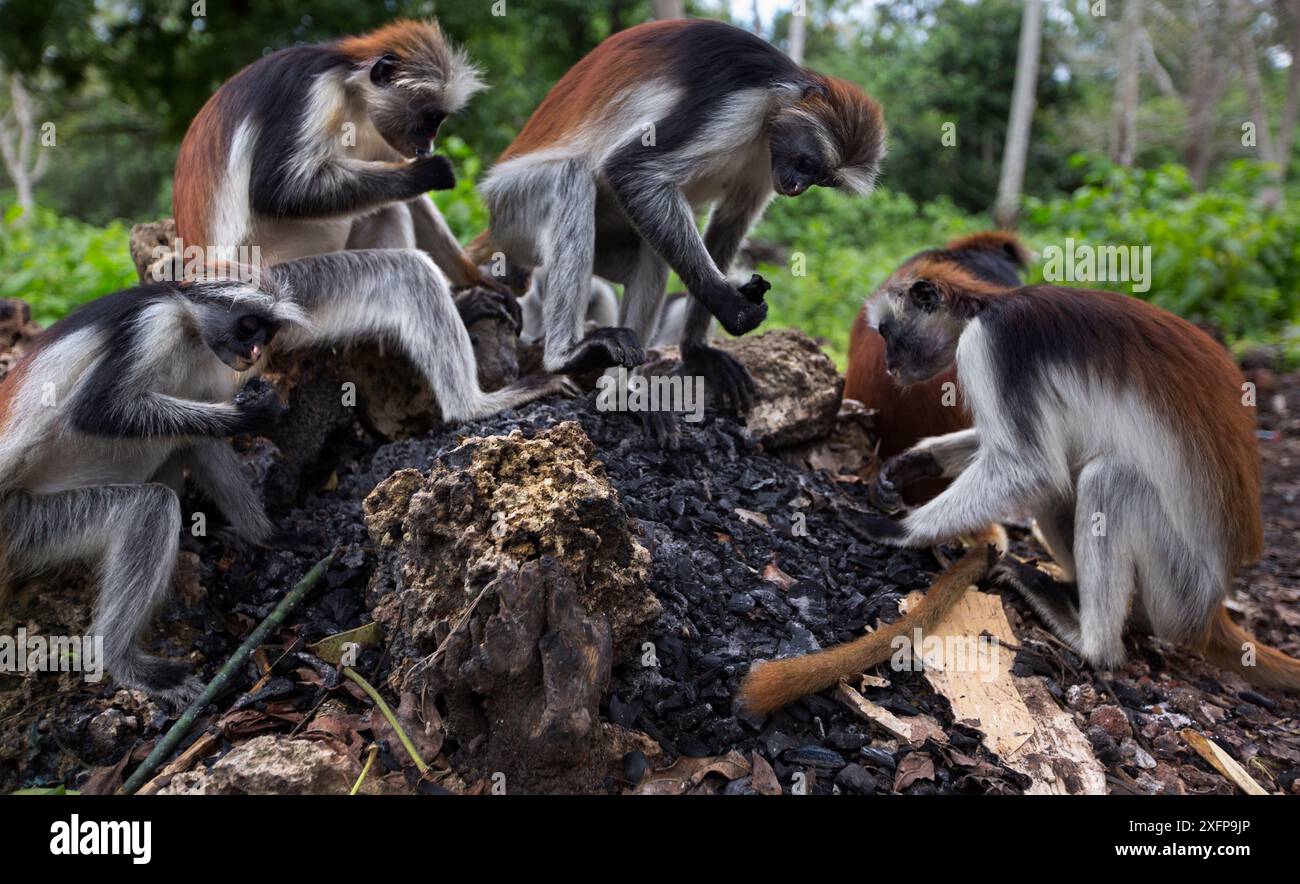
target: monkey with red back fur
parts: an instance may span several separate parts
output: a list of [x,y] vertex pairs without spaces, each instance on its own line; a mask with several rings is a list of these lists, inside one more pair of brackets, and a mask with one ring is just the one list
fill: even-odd
[[[925,440],[885,465],[881,480],[884,497],[910,475],[942,476],[953,484],[898,523],[882,516],[865,518],[863,528],[879,542],[908,547],[928,547],[1022,512],[1032,513],[1051,555],[1069,582],[1058,582],[1029,565],[1004,557],[992,570],[1021,593],[1057,633],[1097,667],[1110,669],[1123,662],[1126,624],[1184,646],[1262,686],[1300,691],[1300,661],[1258,642],[1233,622],[1223,604],[1236,570],[1259,556],[1263,545],[1255,413],[1245,396],[1243,375],[1222,347],[1190,323],[1142,300],[1114,293],[1040,285],[1007,289],[943,260],[920,259],[890,279],[870,306],[871,322],[884,333],[889,370],[905,384],[922,382],[955,367],[974,421],[971,428]],[[756,664],[742,686],[740,702],[752,711],[769,711],[883,659],[872,634],[817,654]],[[926,597],[924,622],[934,622],[988,566],[978,549],[948,571]]]
[[1116,293],[1041,285],[1007,289],[940,262],[921,261],[894,280],[872,306],[872,321],[887,334],[889,368],[906,384],[923,380],[955,366],[973,417],[973,428],[925,440],[885,466],[881,481],[895,484],[908,474],[937,474],[953,481],[948,489],[900,522],[872,518],[866,529],[884,542],[922,548],[1020,512],[1029,512],[1069,584],[1057,584],[1030,567],[1004,560],[998,570],[1090,663],[1109,669],[1124,660],[1122,636],[1126,623],[1185,646],[1261,685],[1300,690],[1300,662],[1254,641],[1231,621],[1222,605],[1237,569],[1258,557],[1263,545],[1255,410],[1245,397],[1243,375],[1227,353],[1196,326],[1147,302]]
[[[857,400],[876,412],[880,458],[890,458],[907,450],[922,439],[968,428],[972,420],[962,399],[955,371],[946,371],[933,378],[903,387],[888,373],[885,341],[869,320],[870,301],[862,307],[852,326],[844,398]],[[967,271],[992,284],[1013,288],[1021,285],[1020,273],[1029,265],[1030,252],[1014,233],[1001,231],[989,231],[952,239],[943,249],[924,250],[905,261],[871,299],[879,298],[892,281],[921,261],[943,262]],[[904,489],[906,500],[919,504],[941,492],[948,482],[934,478],[919,478]]]

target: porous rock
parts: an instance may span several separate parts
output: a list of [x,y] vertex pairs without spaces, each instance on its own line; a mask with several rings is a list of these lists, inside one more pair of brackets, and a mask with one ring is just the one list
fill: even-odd
[[[778,329],[759,335],[716,341],[714,345],[734,355],[749,371],[755,383],[754,402],[744,421],[753,438],[770,451],[823,439],[835,431],[841,405],[844,382],[833,362],[808,335],[797,329]],[[652,373],[670,368],[681,357],[677,347],[667,347],[657,350],[659,358],[646,366],[646,371]],[[708,406],[715,409],[718,405],[705,379]]]
[[32,321],[30,307],[26,302],[15,299],[0,299],[0,379],[2,379],[23,354],[28,344],[42,329]]
[[578,791],[598,789],[603,772],[627,750],[597,714],[614,662],[627,654],[645,624],[660,614],[659,601],[646,589],[650,555],[633,534],[632,523],[583,429],[574,422],[565,422],[527,438],[517,431],[505,436],[471,438],[438,459],[427,476],[414,469],[402,469],[378,485],[365,501],[366,525],[381,554],[375,581],[380,599],[374,611],[400,664],[394,668],[394,686],[427,688],[446,699],[448,731],[461,747],[457,761],[483,775],[500,771],[515,788]]
[[[159,794],[251,795],[348,795],[363,769],[358,761],[330,742],[304,739],[294,739],[281,735],[263,735],[238,744],[210,768],[181,773],[159,790]],[[384,794],[393,790],[386,782],[376,777],[367,777],[360,790],[363,794]]]

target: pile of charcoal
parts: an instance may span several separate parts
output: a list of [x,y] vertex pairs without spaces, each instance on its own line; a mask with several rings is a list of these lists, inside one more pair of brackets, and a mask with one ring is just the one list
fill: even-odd
[[[571,419],[585,429],[653,559],[649,586],[665,611],[647,630],[639,654],[617,665],[604,714],[608,721],[652,736],[666,759],[758,752],[784,783],[798,770],[811,791],[890,792],[899,760],[908,749],[873,736],[866,722],[835,701],[816,695],[768,717],[747,717],[732,700],[750,661],[811,651],[855,638],[867,624],[895,620],[900,597],[928,586],[938,565],[931,553],[887,548],[863,539],[853,530],[854,514],[869,509],[862,487],[798,468],[756,446],[742,424],[710,414],[701,424],[685,424],[679,450],[667,451],[647,443],[636,417],[598,411],[590,399],[548,401],[409,441],[388,444],[339,468],[331,490],[310,495],[304,505],[276,517],[282,528],[303,537],[321,538],[319,545],[204,564],[203,582],[212,588],[206,611],[225,610],[254,619],[264,615],[300,574],[332,544],[344,550],[320,589],[292,620],[307,642],[360,625],[368,619],[367,583],[376,558],[362,522],[361,502],[376,484],[403,467],[424,470],[466,437],[503,435],[519,429],[527,436]],[[890,689],[865,691],[870,700],[899,715],[929,714],[950,721],[945,704],[916,672],[891,673]],[[913,786],[911,791],[987,790],[988,778],[965,777],[936,751],[936,776]],[[208,630],[200,640],[206,657],[219,660],[228,642],[222,630]],[[950,734],[953,744],[987,760],[975,732]],[[1016,773],[995,787],[1016,792]],[[628,778],[635,782],[639,758],[629,758]],[[750,790],[748,778],[737,778],[729,788]]]

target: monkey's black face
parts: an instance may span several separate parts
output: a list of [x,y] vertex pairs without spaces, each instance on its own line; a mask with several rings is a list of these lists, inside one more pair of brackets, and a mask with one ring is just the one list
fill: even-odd
[[[876,329],[885,343],[887,368],[890,374],[899,385],[906,386],[927,380],[954,366],[957,344],[964,326],[947,312],[931,305],[929,300],[933,287],[925,282],[916,282],[911,287],[914,291],[886,295],[872,305]],[[933,297],[938,299],[938,293],[933,291]]]
[[227,317],[225,322],[218,327],[205,331],[205,340],[214,353],[227,365],[239,372],[247,371],[259,361],[279,329],[279,322],[257,314],[244,314],[233,318]]
[[805,129],[784,128],[773,133],[770,137],[773,185],[777,193],[795,198],[813,186],[835,187],[836,183],[833,170],[828,169],[821,155],[819,142],[813,133]]
[[390,146],[405,158],[430,156],[440,127],[448,115],[439,98],[426,91],[399,85],[395,82],[398,60],[391,56],[385,56],[373,65],[370,72],[370,79],[379,90],[370,103],[370,118],[378,132]]

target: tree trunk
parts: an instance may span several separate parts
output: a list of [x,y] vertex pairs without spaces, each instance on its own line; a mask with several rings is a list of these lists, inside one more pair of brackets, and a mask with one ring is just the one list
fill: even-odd
[[1190,85],[1184,100],[1187,116],[1187,123],[1184,139],[1184,162],[1197,187],[1203,187],[1213,158],[1213,135],[1219,124],[1217,106],[1225,85],[1227,69],[1225,56],[1232,41],[1232,20],[1218,5],[1216,0],[1198,0],[1191,6],[1195,22],[1188,62]]
[[789,23],[789,56],[797,64],[802,66],[804,61],[806,37],[807,11],[805,2],[796,2],[792,11]]
[[1112,160],[1121,166],[1129,167],[1133,165],[1136,151],[1137,121],[1139,98],[1139,34],[1141,27],[1143,0],[1125,0],[1118,41],[1119,73],[1117,78],[1115,98],[1115,116],[1111,155]]
[[994,220],[1000,226],[1006,228],[1014,227],[1019,211],[1033,114],[1041,38],[1042,0],[1026,0],[1022,21],[1012,102],[997,198],[994,209]]
[[14,185],[17,204],[24,209],[24,217],[28,217],[34,205],[34,189],[45,174],[49,157],[47,152],[39,145],[36,124],[37,109],[17,72],[9,75],[10,109],[0,121],[0,155],[9,178]]
[[684,17],[684,0],[652,0],[652,17],[656,20],[661,20]]

